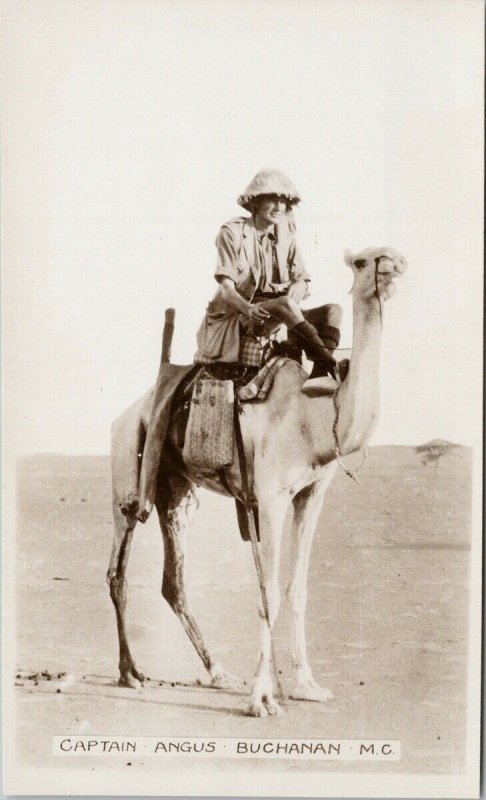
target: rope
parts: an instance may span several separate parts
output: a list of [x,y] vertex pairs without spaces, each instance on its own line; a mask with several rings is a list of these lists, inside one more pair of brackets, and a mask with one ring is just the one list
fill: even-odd
[[335,444],[334,453],[338,464],[345,474],[355,482],[356,484],[361,485],[357,476],[364,466],[367,459],[367,448],[359,448],[363,450],[362,462],[352,471],[347,468],[342,460],[342,456],[338,437],[337,428],[339,417],[339,407],[337,403],[337,396],[342,385],[342,383],[333,396],[333,403],[335,411],[335,416],[332,430]]
[[235,435],[240,466],[243,499],[247,513],[248,526],[256,570],[261,593],[263,610],[263,616],[267,624],[269,630],[271,650],[271,659],[275,682],[277,687],[279,701],[283,703],[285,698],[278,671],[276,657],[272,628],[270,623],[268,601],[264,577],[263,566],[259,549],[254,517],[255,509],[251,502],[248,483],[248,476],[246,458],[239,419],[239,404],[235,401]]
[[382,256],[375,259],[375,276],[374,274],[375,282],[375,293],[374,293],[378,300],[379,305],[380,319],[381,326],[383,329],[383,307],[381,297],[379,293],[378,284],[378,269],[380,260],[385,256]]

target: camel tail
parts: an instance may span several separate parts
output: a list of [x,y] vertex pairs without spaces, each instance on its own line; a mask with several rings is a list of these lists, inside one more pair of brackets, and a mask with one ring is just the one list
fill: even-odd
[[165,311],[165,319],[162,340],[162,344],[161,363],[164,364],[170,363],[171,347],[174,330],[175,314],[175,308],[167,308]]

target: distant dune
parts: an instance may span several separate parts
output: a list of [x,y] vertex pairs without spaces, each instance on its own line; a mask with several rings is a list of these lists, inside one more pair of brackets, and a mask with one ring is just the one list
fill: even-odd
[[[443,439],[433,439],[426,443],[418,445],[385,445],[371,446],[367,448],[369,454],[374,458],[378,458],[395,453],[399,458],[399,454],[404,455],[408,450],[411,453],[419,453],[432,448],[442,448],[445,450],[457,450],[466,452],[472,452],[472,448],[465,445],[450,442]],[[66,461],[71,459],[78,463],[84,461],[88,464],[99,464],[108,459],[109,461],[109,454],[92,455],[88,454],[73,455],[61,453],[37,453],[22,456],[18,459],[19,463],[28,463],[35,460],[48,462],[52,464],[59,462],[65,463]]]

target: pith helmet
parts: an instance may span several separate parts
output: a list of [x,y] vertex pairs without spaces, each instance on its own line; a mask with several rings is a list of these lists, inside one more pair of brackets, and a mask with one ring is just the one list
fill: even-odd
[[238,204],[247,210],[251,210],[250,204],[252,199],[262,195],[275,194],[286,198],[291,205],[297,204],[301,199],[295,187],[286,175],[277,169],[264,169],[257,173],[242,195],[238,197]]

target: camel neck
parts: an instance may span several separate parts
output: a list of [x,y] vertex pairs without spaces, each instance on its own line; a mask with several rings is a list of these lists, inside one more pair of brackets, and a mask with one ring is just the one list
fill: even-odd
[[338,396],[339,409],[338,428],[338,436],[342,452],[352,452],[362,446],[366,442],[374,427],[377,419],[379,399],[379,363],[382,323],[378,303],[372,301],[364,302],[355,298],[353,308],[353,338],[351,362],[348,376]]
[[371,373],[377,373],[379,362],[380,349],[382,330],[382,319],[380,313],[380,308],[376,300],[364,303],[355,300],[353,307],[353,330],[352,357],[350,369],[350,375],[354,384],[366,383]]

